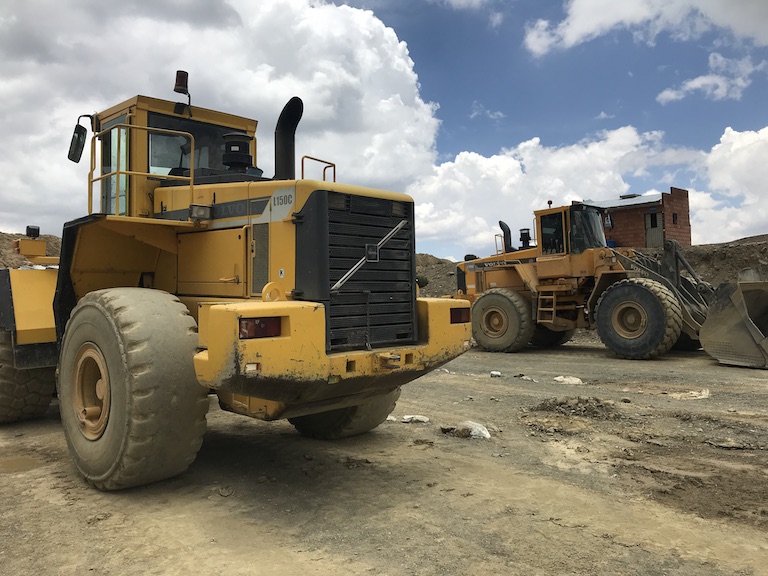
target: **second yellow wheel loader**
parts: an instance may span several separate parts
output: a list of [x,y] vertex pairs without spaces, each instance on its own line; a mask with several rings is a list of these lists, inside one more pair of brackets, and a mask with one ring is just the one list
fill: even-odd
[[[537,245],[531,246],[530,230],[521,230],[522,248],[512,247],[510,228],[503,222],[499,223],[503,232],[497,254],[483,258],[469,257],[457,267],[458,295],[472,301],[472,329],[477,344],[485,350],[513,352],[528,346],[558,346],[570,340],[578,328],[596,329],[603,343],[618,356],[630,359],[649,359],[663,354],[673,347],[698,348],[700,341],[708,353],[726,363],[760,367],[768,366],[768,329],[768,282],[741,284],[729,291],[724,288],[717,292],[698,276],[683,256],[676,241],[665,241],[663,256],[656,258],[631,249],[608,247],[604,235],[600,209],[586,203],[535,211]],[[719,328],[728,324],[744,328],[742,338],[729,337]],[[713,302],[719,302],[716,315],[710,311]]]

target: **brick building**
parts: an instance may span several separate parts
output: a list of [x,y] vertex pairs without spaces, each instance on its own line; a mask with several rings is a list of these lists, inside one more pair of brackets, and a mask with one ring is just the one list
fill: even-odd
[[585,200],[584,203],[600,207],[605,209],[603,220],[606,238],[610,245],[632,247],[661,247],[666,239],[674,239],[683,246],[691,246],[691,231],[688,194],[688,190],[672,187],[669,192],[642,195],[634,194],[623,195],[618,200],[597,201]]

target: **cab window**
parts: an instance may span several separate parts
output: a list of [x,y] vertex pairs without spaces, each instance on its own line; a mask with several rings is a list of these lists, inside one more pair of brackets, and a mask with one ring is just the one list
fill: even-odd
[[575,254],[579,254],[589,249],[606,247],[606,243],[601,214],[597,209],[580,205],[571,207],[571,253]]
[[557,254],[565,252],[563,228],[563,213],[546,214],[540,217],[541,231],[541,245],[543,254]]
[[126,116],[122,115],[107,122],[103,126],[103,130],[107,131],[101,138],[101,151],[102,175],[115,173],[101,180],[101,212],[107,214],[126,215],[127,211],[126,197],[128,184],[128,176],[117,172],[128,170],[129,134],[129,129],[124,127],[113,127],[126,122]]
[[[194,159],[194,169],[202,169],[210,174],[228,170],[222,160],[224,149],[224,134],[235,131],[234,129],[156,113],[149,113],[149,127],[191,133],[195,142]],[[184,136],[159,133],[149,133],[149,173],[167,175],[174,169],[189,170],[192,156],[190,139]]]

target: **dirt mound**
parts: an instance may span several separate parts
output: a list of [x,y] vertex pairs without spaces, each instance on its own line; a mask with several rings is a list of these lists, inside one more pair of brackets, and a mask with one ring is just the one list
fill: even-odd
[[754,267],[761,268],[764,274],[768,269],[768,235],[763,235],[745,238],[726,243],[698,245],[684,248],[683,254],[697,273],[705,280],[716,286],[724,282],[732,282],[737,280],[739,271],[745,268]]
[[456,280],[456,263],[449,260],[440,259],[428,254],[416,254],[416,260],[417,276],[428,279],[428,284],[419,291],[422,296],[437,297],[455,294],[457,289]]
[[533,407],[532,410],[546,412],[554,412],[568,416],[579,416],[600,419],[616,419],[620,417],[620,414],[617,410],[614,401],[610,400],[604,400],[594,397],[585,397],[580,396],[576,397],[551,398],[546,399],[539,404]]
[[[17,254],[13,248],[13,241],[25,237],[23,234],[10,234],[0,232],[0,268],[17,268],[29,264],[26,258]],[[61,242],[60,238],[52,235],[41,235],[40,238],[46,239],[47,245],[47,256],[58,256],[60,252]]]

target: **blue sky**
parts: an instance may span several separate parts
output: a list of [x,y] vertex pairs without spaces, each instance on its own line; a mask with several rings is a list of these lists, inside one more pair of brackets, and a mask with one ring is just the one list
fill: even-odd
[[108,9],[93,0],[6,0],[0,8],[0,94],[5,104],[0,116],[0,171],[6,180],[0,190],[0,231],[19,231],[32,222],[57,235],[63,223],[84,213],[86,166],[69,164],[64,157],[76,116],[105,108],[138,93],[172,99],[170,88],[175,69],[189,70],[193,103],[259,119],[259,164],[270,174],[273,125],[284,102],[295,94],[305,99],[305,114],[298,131],[297,152],[336,161],[340,181],[411,193],[417,211],[417,251],[459,259],[466,253],[492,254],[500,218],[514,229],[529,226],[533,209],[585,199],[607,200],[628,192],[668,191],[671,185],[690,189],[694,243],[719,242],[768,232],[768,161],[768,3],[763,0],[415,0],[406,1],[232,0],[127,0]]
[[[562,21],[567,16],[567,3],[560,0],[530,0],[515,2],[476,2],[477,8],[451,9],[448,2],[425,2],[371,3],[377,16],[393,28],[407,44],[421,83],[421,96],[440,105],[437,115],[443,123],[436,142],[442,159],[467,149],[489,156],[504,147],[538,135],[547,145],[568,145],[594,132],[631,124],[641,131],[663,130],[669,145],[699,147],[718,141],[726,125],[744,131],[768,125],[768,68],[749,77],[751,85],[737,96],[718,99],[698,93],[677,102],[661,103],[656,98],[666,89],[679,87],[684,80],[709,74],[709,56],[714,52],[735,61],[751,57],[756,66],[768,56],[765,46],[757,47],[722,29],[713,29],[689,41],[674,40],[675,30],[664,31],[649,41],[636,40],[633,30],[622,27],[568,49],[554,51],[538,56],[525,48],[526,28],[540,18]],[[499,22],[494,25],[490,21],[495,13]]]

